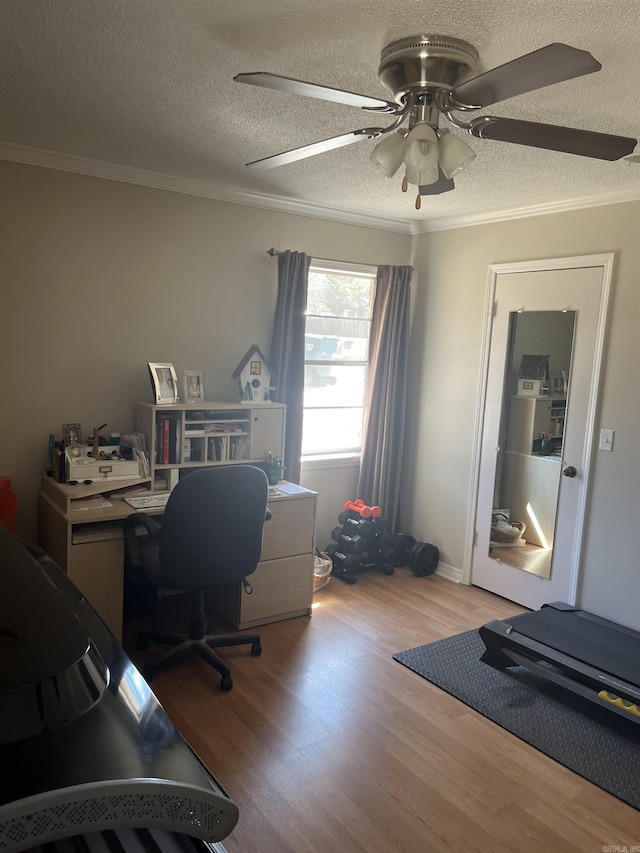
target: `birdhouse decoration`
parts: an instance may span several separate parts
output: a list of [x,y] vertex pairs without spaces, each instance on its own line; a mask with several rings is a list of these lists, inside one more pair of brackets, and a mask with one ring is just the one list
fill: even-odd
[[518,371],[518,387],[517,394],[520,396],[543,396],[548,393],[549,383],[549,355],[523,355],[520,367]]
[[253,345],[244,356],[232,375],[237,381],[239,386],[239,395],[241,403],[259,402],[266,403],[270,402],[270,391],[274,388],[271,384],[271,371],[262,353],[257,345]]

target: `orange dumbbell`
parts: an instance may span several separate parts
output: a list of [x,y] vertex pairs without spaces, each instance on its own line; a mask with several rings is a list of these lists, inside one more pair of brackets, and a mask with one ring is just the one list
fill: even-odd
[[367,519],[371,517],[372,513],[370,507],[364,506],[351,501],[347,501],[344,505],[344,509],[348,511],[352,511],[360,515],[362,519]]
[[[381,507],[377,506],[369,507],[371,510],[371,517],[375,519],[380,517],[382,513]],[[362,499],[358,499],[353,502],[356,506],[365,507],[366,505]]]

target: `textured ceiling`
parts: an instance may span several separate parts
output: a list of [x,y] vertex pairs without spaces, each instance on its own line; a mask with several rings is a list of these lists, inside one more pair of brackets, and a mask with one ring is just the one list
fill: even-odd
[[391,96],[376,78],[381,48],[391,40],[420,33],[441,33],[470,41],[479,50],[481,72],[557,40],[591,52],[604,66],[600,72],[505,101],[480,113],[565,125],[633,137],[640,136],[640,63],[638,59],[640,0],[525,0],[461,0],[456,4],[446,0],[221,0],[0,0],[0,139],[7,142],[205,182],[227,188],[401,220],[427,220],[530,206],[609,193],[640,191],[640,166],[621,161],[612,163],[465,136],[478,158],[457,178],[454,192],[424,199],[422,211],[414,211],[414,192],[401,193],[400,178],[387,179],[371,165],[368,155],[375,143],[367,141],[268,171],[246,170],[245,162],[376,123],[378,119],[355,108],[233,83],[238,72],[267,71],[387,99]]

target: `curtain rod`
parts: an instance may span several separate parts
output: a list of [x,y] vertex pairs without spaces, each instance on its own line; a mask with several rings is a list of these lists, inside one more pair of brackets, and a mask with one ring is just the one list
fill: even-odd
[[[329,259],[312,256],[313,260],[330,264],[350,264],[372,268],[379,266],[377,264],[373,264],[369,262],[343,261],[335,259],[336,258]],[[283,251],[272,247],[265,252],[272,258],[283,254]]]

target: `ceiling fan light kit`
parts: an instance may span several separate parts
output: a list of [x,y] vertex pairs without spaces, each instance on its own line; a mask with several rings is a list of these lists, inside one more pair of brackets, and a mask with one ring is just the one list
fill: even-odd
[[403,192],[409,183],[419,187],[415,208],[420,209],[421,196],[439,194],[454,189],[453,178],[474,160],[477,153],[457,135],[440,126],[441,119],[479,139],[498,141],[612,161],[631,153],[637,143],[635,139],[572,128],[484,115],[467,121],[455,114],[479,110],[518,95],[599,71],[602,67],[588,52],[560,43],[553,43],[476,76],[478,53],[473,45],[460,39],[439,35],[417,35],[393,41],[383,49],[378,72],[379,79],[392,94],[393,100],[388,101],[263,72],[235,75],[234,81],[359,107],[365,111],[390,115],[395,118],[388,126],[368,127],[248,163],[251,168],[269,168],[289,163],[360,141],[383,137],[370,154],[370,160],[389,178],[404,164]]
[[440,156],[439,160],[441,168],[447,178],[453,178],[471,163],[476,158],[476,152],[463,140],[454,134],[450,133],[446,128],[441,131],[440,146]]
[[403,163],[406,134],[402,131],[396,131],[383,138],[372,150],[370,156],[371,161],[386,177],[390,178],[394,176]]

